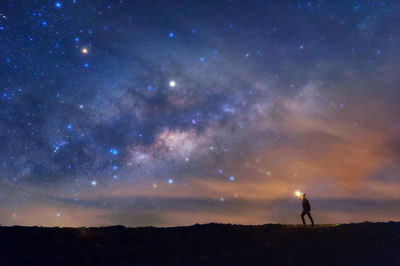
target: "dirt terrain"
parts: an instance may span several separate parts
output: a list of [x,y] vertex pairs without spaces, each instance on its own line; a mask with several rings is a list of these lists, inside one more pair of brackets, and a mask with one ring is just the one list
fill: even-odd
[[256,226],[221,224],[210,224],[182,227],[160,228],[149,227],[131,228],[120,226],[93,228],[56,228],[34,227],[0,227],[0,265],[400,265],[400,223],[391,222],[387,223],[370,223],[335,225],[318,225],[314,227],[308,226],[271,224]]

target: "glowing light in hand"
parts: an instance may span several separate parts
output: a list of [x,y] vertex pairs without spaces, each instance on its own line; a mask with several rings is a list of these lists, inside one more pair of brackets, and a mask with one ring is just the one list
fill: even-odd
[[299,197],[303,194],[299,191],[295,191],[294,195],[295,194],[298,198]]

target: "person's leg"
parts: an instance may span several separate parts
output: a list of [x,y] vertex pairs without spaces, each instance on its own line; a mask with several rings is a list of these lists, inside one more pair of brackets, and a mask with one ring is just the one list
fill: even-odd
[[310,212],[307,212],[307,214],[311,222],[311,225],[314,225],[314,222]]
[[304,226],[306,223],[305,222],[304,215],[307,214],[303,211],[301,214],[301,218]]

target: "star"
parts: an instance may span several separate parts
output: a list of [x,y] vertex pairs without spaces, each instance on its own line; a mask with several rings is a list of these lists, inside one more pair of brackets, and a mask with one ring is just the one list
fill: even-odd
[[118,154],[118,150],[113,148],[109,150],[110,153],[114,155],[117,155]]
[[84,46],[81,50],[82,53],[84,54],[88,54],[89,50],[85,47]]

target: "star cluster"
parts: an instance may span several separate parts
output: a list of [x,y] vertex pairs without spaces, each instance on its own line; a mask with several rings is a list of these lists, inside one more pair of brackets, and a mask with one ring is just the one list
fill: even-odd
[[47,225],[73,226],[122,224],[131,226],[144,225],[167,226],[209,222],[249,223],[298,222],[299,201],[292,197],[294,190],[300,189],[309,195],[317,221],[329,223],[396,219],[398,210],[400,146],[400,97],[399,58],[400,30],[396,4],[391,1],[237,1],[96,1],[74,0],[52,1],[19,1],[5,0],[0,7],[0,145],[0,224]]

